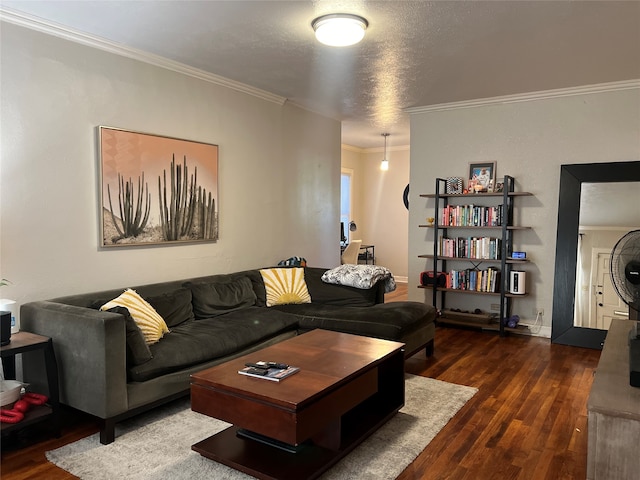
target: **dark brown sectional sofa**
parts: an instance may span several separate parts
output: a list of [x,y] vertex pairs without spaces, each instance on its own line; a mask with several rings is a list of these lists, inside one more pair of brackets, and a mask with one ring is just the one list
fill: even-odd
[[[25,304],[21,307],[21,329],[51,337],[58,363],[61,403],[103,419],[100,442],[111,443],[115,436],[115,425],[118,421],[189,393],[190,374],[314,329],[319,328],[386,339],[405,343],[405,358],[424,348],[429,356],[433,353],[435,309],[419,302],[396,302],[384,304],[384,289],[380,281],[368,290],[326,283],[321,278],[326,269],[305,267],[305,279],[312,303],[266,307],[265,287],[259,269],[131,287],[155,308],[165,320],[171,331],[158,342],[149,346],[150,356],[136,355],[127,339],[126,310],[99,311],[100,306],[121,294],[123,289],[81,294]],[[44,366],[38,357],[25,356],[23,368],[26,381],[41,389],[47,389],[42,382]]]

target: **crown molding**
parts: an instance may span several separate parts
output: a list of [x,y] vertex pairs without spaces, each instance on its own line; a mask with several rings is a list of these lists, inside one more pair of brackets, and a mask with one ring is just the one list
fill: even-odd
[[356,153],[364,153],[365,149],[360,147],[354,146],[348,144],[342,143],[341,145],[341,149],[344,150]]
[[155,54],[132,48],[95,36],[84,33],[29,15],[0,6],[0,20],[70,41],[149,64],[247,94],[283,106],[287,99],[281,96],[186,65]]
[[616,91],[634,89],[640,89],[640,79],[632,80],[558,89],[503,96],[431,105],[419,107],[413,107],[403,110],[408,114],[417,114],[440,111],[454,110],[478,107],[533,101],[563,97]]
[[[395,146],[388,146],[387,149],[388,152],[393,151],[409,151],[411,146],[407,145],[397,145]],[[384,147],[367,147],[362,149],[363,153],[384,153]]]
[[[350,151],[356,153],[362,154],[375,153],[384,153],[384,147],[361,147],[353,146],[348,144],[342,143],[341,146],[342,150]],[[399,145],[397,146],[387,147],[387,151],[410,151],[410,145]]]

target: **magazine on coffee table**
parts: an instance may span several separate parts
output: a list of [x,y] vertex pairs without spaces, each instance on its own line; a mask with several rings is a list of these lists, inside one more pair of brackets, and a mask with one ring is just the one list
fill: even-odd
[[298,372],[301,368],[297,367],[289,366],[286,368],[281,368],[271,367],[267,369],[263,369],[252,367],[246,367],[238,371],[239,374],[267,380],[279,382],[281,380]]

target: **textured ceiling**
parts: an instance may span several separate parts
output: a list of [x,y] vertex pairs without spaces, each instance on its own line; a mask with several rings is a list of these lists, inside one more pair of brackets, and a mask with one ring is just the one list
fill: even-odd
[[[434,1],[91,1],[24,1],[0,0],[0,7],[5,14],[23,15],[141,50],[272,93],[308,109],[342,121],[343,143],[365,148],[382,146],[382,132],[390,132],[389,146],[409,144],[409,132],[407,108],[627,80],[640,79],[640,2],[636,1]],[[314,40],[311,21],[319,15],[340,12],[354,13],[366,17],[370,25],[364,40],[358,45],[341,49],[323,46]]]

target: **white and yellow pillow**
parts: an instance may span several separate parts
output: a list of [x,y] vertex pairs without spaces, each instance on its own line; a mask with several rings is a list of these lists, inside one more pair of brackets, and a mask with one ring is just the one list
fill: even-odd
[[104,311],[117,306],[127,308],[130,314],[140,329],[147,345],[158,342],[169,330],[164,320],[149,303],[133,290],[127,289],[118,297],[104,304],[100,309]]
[[270,307],[275,305],[294,304],[311,303],[311,297],[308,291],[304,276],[304,268],[273,268],[260,270],[264,282],[266,293],[266,306]]

